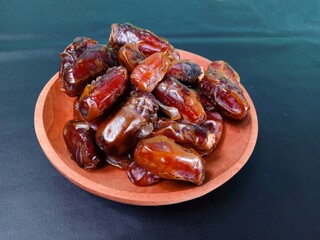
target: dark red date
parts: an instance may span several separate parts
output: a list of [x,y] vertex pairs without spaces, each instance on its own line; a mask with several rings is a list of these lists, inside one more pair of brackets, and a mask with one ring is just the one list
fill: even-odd
[[86,85],[99,76],[105,73],[108,68],[118,64],[114,58],[114,53],[105,46],[97,44],[83,52],[73,65],[68,66],[64,71],[63,76],[63,86],[64,90],[68,95],[73,96],[80,96],[84,89]]
[[208,70],[212,70],[216,71],[225,77],[229,80],[234,84],[239,87],[240,79],[240,77],[238,73],[227,63],[221,60],[219,60],[217,61],[211,62],[208,66]]
[[159,101],[158,100],[159,109],[168,117],[172,120],[177,120],[181,119],[181,116],[177,108],[168,106],[163,104]]
[[162,135],[174,140],[175,142],[180,144],[185,147],[193,148],[197,150],[201,150],[207,152],[211,151],[215,143],[215,134],[211,133],[207,128],[194,124],[190,123],[186,121],[175,121],[167,119],[159,119],[157,123],[156,128],[153,133],[155,135]]
[[84,120],[84,119],[81,114],[79,107],[79,98],[76,98],[73,105],[73,119],[78,120]]
[[61,61],[59,73],[60,76],[63,76],[64,69],[68,66],[72,65],[77,58],[86,50],[91,47],[97,44],[98,44],[98,42],[90,38],[84,37],[76,37],[73,42],[67,46],[65,50],[60,54]]
[[76,120],[86,121],[90,126],[94,131],[96,131],[98,127],[105,119],[105,117],[103,116],[100,117],[95,119],[92,121],[87,121],[84,119],[80,111],[79,106],[79,100],[77,97],[74,102],[73,109],[73,119]]
[[150,172],[157,175],[161,178],[188,181],[200,185],[203,183],[205,176],[203,161],[202,157],[197,152],[192,149],[183,148],[172,140],[164,136],[154,136],[154,137],[141,140],[138,144],[134,152],[134,159],[138,165]]
[[141,167],[134,161],[135,162],[130,163],[130,164],[127,169],[127,175],[130,181],[136,185],[139,186],[147,186],[151,185],[160,181],[161,179],[160,177]]
[[214,101],[211,100],[207,97],[199,90],[198,92],[197,90],[197,93],[199,97],[201,103],[203,107],[206,112],[209,111],[213,111],[217,110],[218,106],[216,105]]
[[63,132],[64,139],[68,149],[71,157],[81,168],[88,169],[93,169],[97,167],[101,161],[100,162],[99,151],[95,143],[95,133],[88,123],[83,121],[75,120],[70,120],[65,124]]
[[[206,128],[207,129],[213,134],[215,135],[215,142],[212,149],[213,150],[216,148],[220,141],[223,133],[223,119],[221,115],[216,111],[206,111],[207,115],[207,120],[202,123],[201,126]],[[208,154],[210,153],[209,151]]]
[[114,156],[125,155],[133,149],[139,140],[151,134],[154,129],[154,125],[157,120],[157,116],[158,106],[153,95],[149,93],[135,92],[115,115],[109,120],[100,125],[96,134],[96,141],[100,148],[110,155]]
[[186,60],[178,60],[173,62],[172,62],[166,74],[167,77],[171,77],[176,79],[183,83],[187,84],[193,84],[198,81],[198,78],[203,72],[202,68],[197,64]]
[[144,59],[146,58],[139,50],[137,44],[133,43],[127,43],[118,50],[118,59],[119,63],[126,67],[129,73],[130,72],[131,73],[136,66]]
[[132,83],[141,91],[148,92],[152,92],[158,83],[159,82],[161,81],[168,69],[170,61],[169,60],[165,54],[161,52],[156,52],[140,62],[132,72],[130,76],[131,80]]
[[121,169],[127,169],[127,168],[132,161],[130,154],[126,154],[128,155],[123,155],[119,156],[115,155],[108,155],[106,158],[107,163],[108,163],[113,166],[117,167]]
[[202,123],[206,118],[206,114],[195,91],[187,87],[178,81],[172,78],[165,78],[155,87],[154,93],[158,100],[162,103],[168,106],[177,108],[183,119],[198,124]]
[[170,43],[170,47],[168,51],[167,52],[168,57],[171,61],[178,60],[180,59],[180,55],[177,49],[175,49]]
[[131,24],[127,23],[119,23],[111,25],[111,31],[109,39],[109,43],[112,48],[118,49],[124,45],[128,43],[136,43],[139,49],[145,56],[149,56],[156,52],[162,52],[167,53],[171,48],[171,47],[167,40],[158,36],[151,32],[151,31],[139,28]]
[[87,85],[82,94],[79,101],[79,109],[84,119],[91,121],[100,116],[107,110],[111,108],[116,101],[125,91],[127,87],[128,77],[127,69],[121,66],[109,68],[105,74],[99,77],[94,81],[90,84]]
[[234,84],[222,75],[213,70],[208,70],[205,74],[203,78],[199,82],[199,87],[203,94],[207,97],[218,106],[219,110],[224,116],[229,117],[235,119],[243,119],[247,114],[249,107],[249,105],[243,94],[241,88]]

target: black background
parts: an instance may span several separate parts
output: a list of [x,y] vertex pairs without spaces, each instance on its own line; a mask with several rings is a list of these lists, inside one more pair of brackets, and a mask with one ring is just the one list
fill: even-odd
[[[0,19],[0,135],[0,239],[318,239],[320,235],[319,187],[320,167],[320,115],[320,57],[320,2],[316,0],[302,1],[230,1],[226,0],[214,1],[159,0],[155,1],[58,1],[50,0],[10,1],[0,0]],[[129,22],[167,38],[175,47],[193,52],[213,60],[222,59],[230,63],[240,74],[242,83],[246,88],[255,104],[259,121],[259,134],[256,147],[249,161],[239,173],[221,187],[201,198],[176,205],[157,207],[138,207],[113,202],[88,193],[74,185],[61,175],[49,162],[42,151],[35,135],[33,123],[34,108],[39,93],[49,79],[57,72],[60,60],[59,53],[77,36],[88,36],[106,44],[109,35],[110,24],[116,22]]]

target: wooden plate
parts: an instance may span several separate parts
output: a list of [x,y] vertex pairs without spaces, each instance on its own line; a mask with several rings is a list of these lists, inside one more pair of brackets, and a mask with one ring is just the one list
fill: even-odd
[[[128,178],[125,171],[109,165],[102,169],[91,171],[87,171],[80,168],[71,159],[63,139],[62,130],[65,123],[72,118],[72,111],[74,98],[69,97],[60,91],[61,84],[57,73],[50,80],[43,89],[36,103],[34,119],[35,129],[39,142],[44,152],[53,166],[67,178],[78,186],[89,192],[114,201],[135,205],[164,205],[178,203],[200,197],[215,189],[227,181],[239,171],[248,160],[255,146],[258,132],[258,124],[256,112],[253,102],[244,88],[244,93],[250,105],[250,109],[249,113],[245,119],[241,121],[225,121],[223,136],[220,143],[214,153],[206,159],[206,179],[203,185],[199,186],[183,182],[165,180],[157,184],[146,187],[138,187],[131,183]],[[182,59],[189,59],[197,63],[206,68],[210,60],[189,52],[179,50]]]

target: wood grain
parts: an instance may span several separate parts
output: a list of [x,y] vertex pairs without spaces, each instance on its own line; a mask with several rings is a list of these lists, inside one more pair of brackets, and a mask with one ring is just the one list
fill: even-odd
[[[72,119],[72,107],[74,99],[69,97],[60,90],[61,84],[57,73],[50,80],[43,89],[38,98],[35,109],[34,117],[35,131],[42,149],[53,166],[67,178],[81,188],[89,192],[111,200],[128,204],[137,205],[151,206],[172,204],[186,201],[200,197],[219,187],[233,176],[245,165],[253,151],[256,143],[258,132],[258,122],[255,107],[250,97],[243,87],[244,93],[250,105],[250,110],[248,116],[242,121],[225,121],[223,136],[219,145],[212,155],[206,158],[206,179],[204,184],[200,186],[195,186],[189,183],[165,180],[157,184],[146,187],[138,187],[132,184],[127,177],[125,171],[111,166],[107,166],[99,170],[87,171],[80,168],[71,159],[63,139],[62,132],[63,127],[66,121]],[[181,50],[179,50],[182,59],[189,59],[200,64],[205,70],[210,60],[192,53]]]

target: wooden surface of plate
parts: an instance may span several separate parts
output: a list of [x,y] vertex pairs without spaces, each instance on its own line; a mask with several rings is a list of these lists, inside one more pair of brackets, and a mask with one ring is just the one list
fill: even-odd
[[[200,197],[210,192],[220,186],[227,181],[233,176],[245,165],[253,151],[256,143],[258,132],[258,122],[255,107],[247,91],[243,88],[244,94],[250,105],[250,109],[248,114],[244,120],[240,121],[224,121],[224,132],[221,141],[213,154],[206,158],[206,178],[204,184],[200,186],[196,186],[190,183],[175,181],[164,180],[157,184],[145,187],[138,187],[131,183],[128,178],[125,171],[109,165],[101,169],[90,171],[83,170],[71,159],[63,139],[62,130],[66,122],[72,118],[73,114],[73,104],[74,98],[71,98],[64,93],[60,91],[61,85],[57,72],[50,80],[43,89],[38,98],[35,109],[34,121],[36,134],[43,150],[49,160],[57,170],[61,172],[64,176],[81,188],[89,192],[111,200],[128,204],[151,206],[172,204],[186,201]],[[182,59],[188,59],[199,64],[205,69],[211,61],[198,55],[181,50],[179,50]]]

